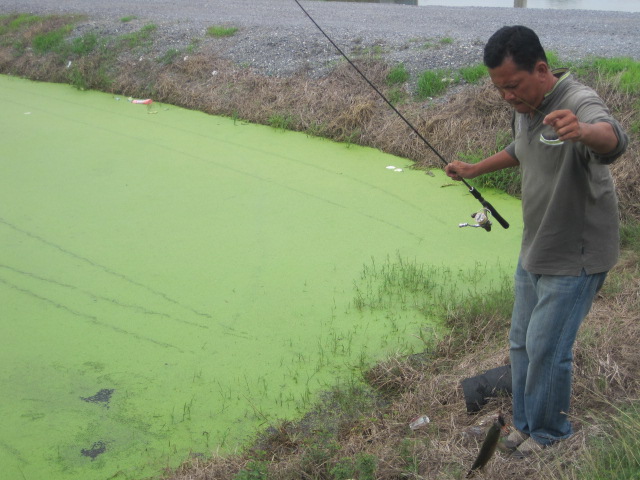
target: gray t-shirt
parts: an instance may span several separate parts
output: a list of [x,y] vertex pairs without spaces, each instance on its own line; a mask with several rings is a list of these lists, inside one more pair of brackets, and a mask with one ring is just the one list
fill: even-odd
[[[520,163],[522,174],[522,204],[524,227],[520,257],[524,269],[535,274],[567,275],[576,276],[584,270],[589,274],[607,271],[616,264],[619,251],[619,224],[616,192],[608,166],[624,152],[628,143],[628,137],[603,102],[593,90],[574,80],[566,71],[556,73],[559,79],[552,91],[547,94],[535,115],[515,113],[513,123],[515,140],[505,150]],[[575,113],[580,121],[586,123],[608,122],[612,125],[619,141],[615,150],[606,155],[599,155],[579,142],[553,140],[554,133],[550,127],[543,125],[542,120],[547,113],[566,108]]]

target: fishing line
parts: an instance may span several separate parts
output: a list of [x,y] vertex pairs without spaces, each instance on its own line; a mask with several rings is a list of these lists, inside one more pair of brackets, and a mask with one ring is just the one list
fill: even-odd
[[[372,88],[386,103],[425,144],[444,164],[446,167],[449,163],[435,148],[401,113],[386,97],[366,76],[351,60],[333,40],[327,34],[300,3],[299,0],[293,0],[310,20],[326,38],[354,69]],[[503,228],[509,228],[509,224],[495,209],[490,203],[485,200],[477,189],[469,184],[464,178],[460,181],[467,187],[469,192],[481,203],[486,210],[490,212]],[[484,222],[477,224],[489,232],[491,223],[485,215]],[[481,217],[480,212],[473,214],[471,218]],[[467,224],[460,224],[460,226],[472,226]]]

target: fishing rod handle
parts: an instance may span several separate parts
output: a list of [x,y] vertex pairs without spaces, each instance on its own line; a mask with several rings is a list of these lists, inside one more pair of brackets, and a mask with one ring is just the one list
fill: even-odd
[[510,225],[509,224],[495,209],[489,202],[483,201],[483,206],[484,206],[490,211],[492,215],[504,229],[508,229]]
[[486,201],[477,189],[469,184],[466,180],[462,179],[462,181],[468,188],[470,193],[486,208],[490,211],[492,215],[500,224],[503,228],[508,229],[510,225],[496,210],[490,203]]

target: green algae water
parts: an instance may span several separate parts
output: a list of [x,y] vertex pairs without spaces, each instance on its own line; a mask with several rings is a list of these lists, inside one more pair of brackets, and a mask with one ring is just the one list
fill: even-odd
[[425,320],[416,310],[400,304],[368,309],[366,272],[402,259],[455,272],[484,265],[483,282],[513,268],[521,231],[519,202],[494,192],[482,192],[513,225],[509,230],[458,229],[480,205],[459,185],[443,188],[450,181],[439,171],[434,177],[406,168],[409,162],[372,149],[344,145],[159,104],[137,105],[115,96],[0,76],[0,305],[0,364],[0,461],[5,479],[139,479],[156,476],[191,456],[234,450],[271,422],[300,415],[319,392],[353,375],[360,368],[396,352],[420,351],[419,333]]

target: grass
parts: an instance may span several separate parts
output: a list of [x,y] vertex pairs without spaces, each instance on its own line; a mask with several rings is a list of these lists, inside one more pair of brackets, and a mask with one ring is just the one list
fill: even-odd
[[477,83],[481,80],[488,76],[488,70],[484,65],[479,64],[474,66],[460,68],[456,71],[442,69],[430,70],[425,71],[419,76],[417,86],[417,99],[422,100],[439,96],[446,92],[451,86],[459,84],[463,81],[469,84]]
[[598,72],[606,77],[608,81],[614,83],[618,89],[631,94],[636,94],[640,93],[640,63],[630,58],[617,58],[613,59],[597,58],[592,63],[592,68],[596,69]]
[[8,33],[18,31],[39,22],[43,22],[43,17],[31,14],[21,13],[22,14],[4,15],[0,16],[0,35],[4,35]]
[[482,63],[477,65],[468,67],[464,67],[459,70],[460,75],[463,80],[468,83],[477,83],[482,79],[488,76],[488,69]]
[[70,45],[70,51],[73,55],[80,56],[84,56],[88,55],[94,51],[98,45],[98,38],[97,34],[93,33],[87,33],[82,36],[73,39]]
[[268,120],[268,124],[272,127],[279,130],[287,130],[291,129],[295,122],[293,116],[289,114],[284,114],[276,113],[271,115]]
[[392,68],[390,70],[386,77],[386,83],[388,86],[392,86],[404,83],[408,81],[410,76],[404,64],[400,63]]
[[573,465],[562,479],[570,479],[587,478],[595,480],[628,480],[640,478],[640,402],[634,401],[628,405],[620,407],[611,405],[612,413],[602,416],[597,420],[599,424],[606,425],[604,430],[588,440],[588,448],[579,463]]
[[640,257],[640,222],[634,221],[622,222],[620,233],[621,239],[621,247],[632,251]]
[[216,38],[220,38],[232,36],[238,31],[237,27],[213,26],[209,26],[206,31],[207,36],[210,36]]
[[118,43],[121,48],[126,48],[134,50],[141,48],[150,46],[153,40],[153,36],[157,30],[157,25],[153,24],[147,24],[138,31],[120,36],[118,39]]
[[65,43],[66,38],[72,30],[72,25],[66,25],[61,28],[36,35],[33,39],[32,45],[35,52],[39,54],[45,54],[51,52],[60,51]]
[[447,89],[454,81],[451,77],[451,73],[446,70],[438,69],[436,70],[429,70],[422,73],[418,79],[417,88],[417,98],[423,100],[429,98],[435,97],[445,92]]

